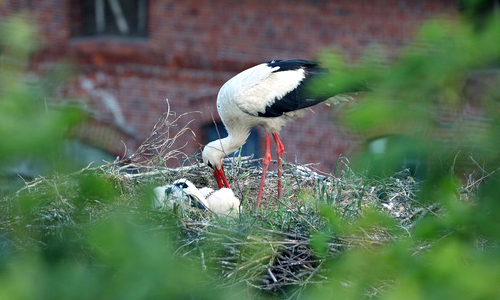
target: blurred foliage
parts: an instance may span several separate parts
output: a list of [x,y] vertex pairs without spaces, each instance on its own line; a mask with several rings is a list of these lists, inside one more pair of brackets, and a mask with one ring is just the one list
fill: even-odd
[[[324,54],[325,63],[331,68],[338,68],[325,81],[341,79],[341,85],[327,90],[333,92],[345,90],[362,82],[367,82],[373,91],[365,93],[348,109],[344,121],[354,132],[368,139],[354,164],[354,169],[377,178],[391,176],[405,166],[405,159],[410,158],[420,162],[420,176],[423,180],[418,200],[425,203],[438,203],[444,210],[438,214],[428,214],[409,231],[401,232],[397,225],[376,214],[367,214],[353,223],[346,221],[329,208],[323,209],[323,213],[330,221],[329,228],[320,233],[322,239],[336,234],[351,235],[360,230],[380,229],[394,237],[393,242],[380,245],[364,245],[330,260],[331,276],[328,284],[312,287],[309,296],[313,300],[332,295],[340,299],[380,298],[385,299],[496,299],[500,297],[500,249],[498,245],[500,234],[500,204],[499,175],[500,159],[498,152],[500,137],[500,89],[500,18],[486,14],[481,7],[486,7],[485,1],[463,1],[464,16],[444,17],[428,21],[417,32],[415,42],[405,48],[394,61],[380,59],[379,53],[368,53],[353,66],[347,66],[335,52]],[[470,80],[488,70],[487,84],[468,94]],[[471,182],[477,183],[477,193],[467,202],[459,196]],[[473,110],[480,111],[482,125],[477,127]],[[468,178],[463,175],[467,172],[474,173]],[[323,81],[317,84],[327,86]]]
[[86,114],[58,95],[58,87],[71,77],[72,68],[63,62],[40,75],[30,69],[31,60],[41,42],[28,15],[18,14],[2,21],[0,32],[0,171],[28,158],[44,163],[44,176],[24,185],[24,189],[3,196],[1,190],[11,183],[5,178],[0,176],[0,299],[217,299],[228,298],[227,291],[217,289],[197,262],[174,255],[174,250],[178,247],[177,224],[165,213],[148,214],[150,195],[143,194],[145,208],[129,208],[123,197],[123,187],[120,181],[101,172],[82,170],[71,175],[65,174],[75,171],[65,151],[65,139],[71,135],[71,128],[82,121]]
[[[30,71],[30,60],[37,48],[39,42],[27,15],[20,14],[4,20],[0,29],[0,141],[0,179],[3,183],[0,187],[0,197],[6,191],[11,190],[11,185],[15,185],[14,180],[9,180],[9,174],[2,174],[9,168],[13,168],[27,162],[37,161],[39,173],[50,173],[50,170],[68,171],[69,165],[65,164],[63,140],[73,126],[82,120],[83,115],[78,109],[72,108],[54,96],[58,83],[68,76],[69,70],[61,65],[46,72],[41,78]],[[16,187],[19,188],[20,180]]]
[[174,256],[171,242],[168,237],[151,231],[147,232],[140,225],[140,220],[125,219],[122,214],[118,213],[105,220],[84,229],[84,243],[77,239],[74,232],[66,232],[44,240],[46,244],[42,251],[30,250],[21,253],[11,254],[3,261],[0,276],[0,299],[182,299],[186,298],[203,299],[221,299],[225,293],[213,289],[209,284],[206,274],[191,262]]
[[0,146],[0,156],[4,157],[0,164],[6,163],[12,158],[16,158],[25,155],[37,155],[45,157],[54,149],[72,125],[80,120],[80,113],[67,109],[61,110],[49,109],[50,95],[43,92],[46,86],[38,83],[29,72],[29,59],[35,49],[35,43],[36,39],[26,16],[20,15],[10,19],[4,23],[0,33],[1,39],[0,98],[0,138],[2,142]]
[[[366,151],[358,159],[358,170],[368,169],[374,175],[389,175],[399,167],[404,156],[415,157],[427,164],[428,170],[427,175],[440,172],[448,172],[452,167],[461,170],[468,167],[460,165],[465,160],[457,160],[456,155],[478,157],[483,162],[498,161],[496,140],[495,136],[498,132],[499,107],[498,72],[491,75],[489,88],[487,84],[480,93],[484,95],[463,96],[467,88],[467,81],[478,72],[495,68],[500,65],[499,18],[489,18],[488,25],[477,31],[471,23],[458,17],[454,19],[444,17],[426,22],[417,33],[415,42],[406,47],[395,62],[381,59],[379,53],[369,53],[354,66],[347,67],[340,57],[334,53],[327,53],[324,57],[325,62],[334,72],[317,85],[328,86],[325,82],[336,82],[335,86],[327,91],[334,92],[348,90],[361,82],[365,82],[375,90],[364,93],[361,100],[355,103],[350,111],[346,114],[345,123],[361,136],[367,137],[369,142],[379,138],[390,138],[382,152]],[[478,131],[473,115],[478,105],[484,114],[481,125],[489,130]],[[485,163],[487,170],[493,170],[497,164],[491,165]]]
[[[442,138],[442,119],[448,111],[468,111],[468,100],[464,96],[464,85],[477,70],[496,68],[500,61],[500,18],[487,19],[479,27],[473,19],[474,9],[466,9],[465,17],[443,18],[426,22],[418,32],[415,43],[409,46],[392,62],[382,60],[379,51],[368,53],[354,66],[345,65],[336,53],[326,53],[323,59],[332,71],[328,80],[337,83],[326,92],[339,92],[367,86],[372,90],[350,108],[344,120],[356,133],[367,138],[367,148],[355,162],[355,170],[366,172],[372,177],[392,176],[408,157],[419,160],[423,180],[418,193],[419,201],[438,205],[440,209],[437,213],[432,210],[414,224],[403,226],[394,219],[376,209],[362,206],[365,182],[355,192],[359,200],[342,212],[331,207],[341,199],[340,193],[327,192],[327,187],[333,190],[333,181],[319,186],[315,192],[301,194],[304,205],[295,211],[287,208],[257,215],[242,215],[239,220],[218,221],[209,239],[192,230],[181,230],[182,221],[170,213],[149,211],[151,182],[145,188],[131,187],[137,205],[130,205],[130,198],[124,197],[124,187],[121,181],[102,172],[84,170],[69,177],[56,172],[50,180],[40,179],[28,184],[14,195],[0,200],[0,299],[207,299],[272,297],[278,294],[255,294],[247,288],[261,283],[247,277],[250,272],[270,274],[270,265],[278,256],[272,240],[276,235],[285,236],[290,244],[300,236],[314,248],[314,257],[305,257],[313,266],[321,260],[322,273],[310,268],[308,278],[297,287],[290,287],[289,297],[355,299],[371,298],[398,299],[500,299],[500,239],[499,168],[498,144],[500,133],[498,102],[500,98],[498,89],[485,90],[478,104],[486,116],[486,130],[475,132],[466,117],[449,120],[446,128],[454,128],[452,140],[458,142],[450,149],[448,140]],[[48,161],[54,171],[64,170],[65,157],[58,151],[68,130],[83,117],[79,112],[64,106],[47,105],[60,76],[38,81],[29,73],[29,61],[39,43],[27,16],[19,15],[6,20],[1,28],[0,69],[0,168],[25,155],[32,155]],[[230,284],[223,288],[217,278],[221,273],[220,266],[202,257],[206,254],[222,258],[230,253],[234,269],[227,273],[242,276],[248,285]],[[457,159],[457,153],[470,155],[482,163],[476,165],[475,193],[467,201],[463,201],[464,182],[459,171],[467,169],[468,165]],[[376,237],[357,241],[343,248],[340,241],[365,236]],[[176,254],[183,246],[201,255]],[[192,243],[180,244],[180,239],[193,235]],[[229,240],[229,250],[221,246],[221,240]],[[374,148],[369,144],[380,138],[381,142]],[[319,199],[311,199],[317,192]]]

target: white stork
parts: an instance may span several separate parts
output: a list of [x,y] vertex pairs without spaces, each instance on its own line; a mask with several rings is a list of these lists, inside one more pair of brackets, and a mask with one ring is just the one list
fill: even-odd
[[185,178],[174,181],[171,185],[156,187],[154,190],[155,196],[153,204],[153,208],[157,209],[166,208],[173,209],[174,205],[185,206],[193,206],[203,210],[208,210],[220,215],[231,216],[236,216],[240,208],[240,200],[236,197],[231,189],[227,188],[222,188],[219,190],[214,191],[213,189],[206,187],[198,190],[194,184]]
[[217,109],[220,117],[228,133],[227,137],[210,142],[205,147],[202,154],[204,163],[213,169],[216,180],[220,188],[229,186],[223,171],[222,158],[235,151],[245,143],[252,127],[259,125],[263,126],[267,132],[266,137],[266,150],[262,165],[263,169],[261,177],[261,182],[255,207],[258,208],[261,199],[266,173],[271,159],[270,146],[270,132],[277,145],[278,167],[278,199],[282,194],[281,180],[282,170],[282,160],[284,149],[277,132],[289,121],[296,117],[302,115],[304,109],[329,99],[329,96],[313,96],[306,86],[310,79],[326,71],[313,61],[298,59],[291,60],[275,60],[257,65],[241,72],[230,79],[220,89],[217,99]]

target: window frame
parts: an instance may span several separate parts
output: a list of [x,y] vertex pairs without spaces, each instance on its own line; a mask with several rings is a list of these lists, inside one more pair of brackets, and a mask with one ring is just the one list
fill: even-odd
[[72,37],[77,38],[117,38],[140,39],[148,38],[149,32],[148,28],[149,18],[149,0],[77,0],[73,2],[72,15]]

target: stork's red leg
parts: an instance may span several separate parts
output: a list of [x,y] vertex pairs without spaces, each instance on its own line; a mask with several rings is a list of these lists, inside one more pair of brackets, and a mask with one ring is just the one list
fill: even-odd
[[262,195],[264,184],[265,179],[268,167],[270,163],[271,158],[270,145],[270,137],[268,133],[266,136],[266,150],[264,158],[262,162],[263,172],[262,170],[261,180],[257,200],[255,205],[255,209],[257,209],[260,204],[260,202]]
[[282,194],[282,185],[281,181],[282,175],[282,160],[284,151],[284,147],[277,133],[276,132],[272,134],[277,146],[278,166],[278,199],[281,198]]

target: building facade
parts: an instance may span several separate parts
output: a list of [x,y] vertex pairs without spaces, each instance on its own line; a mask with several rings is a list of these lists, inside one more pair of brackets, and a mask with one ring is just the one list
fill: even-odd
[[[130,154],[149,135],[154,125],[167,109],[167,98],[172,111],[179,115],[187,113],[179,122],[193,121],[189,126],[196,135],[182,135],[177,142],[188,145],[183,149],[187,154],[196,153],[213,135],[214,125],[218,120],[215,103],[218,90],[225,81],[243,69],[262,62],[277,59],[299,58],[314,59],[320,57],[322,52],[331,49],[343,52],[347,61],[353,61],[373,46],[381,46],[391,52],[411,41],[414,31],[422,21],[440,14],[452,14],[458,11],[458,0],[342,0],[336,1],[320,0],[298,1],[272,0],[268,1],[248,0],[185,0],[181,1],[161,0],[4,0],[0,5],[0,18],[19,12],[28,13],[38,32],[40,46],[31,63],[33,73],[42,74],[62,62],[69,62],[75,66],[75,72],[60,92],[67,96],[81,99],[91,107],[94,119],[78,131],[82,142],[102,149],[114,155],[122,155],[124,151],[123,140]],[[357,138],[342,125],[341,116],[335,108],[320,105],[305,117],[287,125],[280,135],[286,147],[285,160],[300,163],[320,163],[316,168],[330,173],[340,155],[350,156],[358,145]],[[254,141],[256,151],[264,151],[257,146],[263,131],[257,129]],[[171,164],[183,164],[179,161]]]

